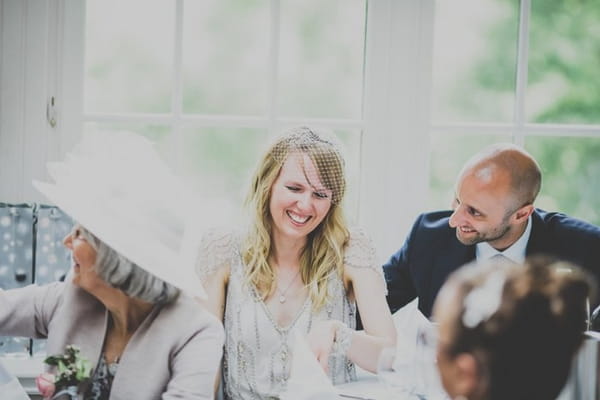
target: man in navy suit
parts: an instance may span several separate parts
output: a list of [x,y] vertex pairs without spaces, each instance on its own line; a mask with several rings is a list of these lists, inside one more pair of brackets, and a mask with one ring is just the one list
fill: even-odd
[[533,204],[541,185],[541,171],[533,157],[517,146],[508,144],[498,144],[485,149],[467,162],[460,174],[457,183],[453,211],[441,211],[423,214],[418,217],[402,248],[395,253],[383,266],[388,288],[388,303],[393,313],[418,296],[419,308],[425,316],[430,317],[433,304],[440,288],[451,273],[466,263],[476,260],[482,260],[497,256],[520,264],[529,255],[544,254],[575,263],[587,270],[600,282],[600,227],[554,212],[550,213],[535,208]]

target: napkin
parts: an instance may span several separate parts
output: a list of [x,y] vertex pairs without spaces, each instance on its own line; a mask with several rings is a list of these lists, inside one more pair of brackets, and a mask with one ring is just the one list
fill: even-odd
[[419,333],[432,327],[434,325],[418,310],[418,299],[414,300],[398,310],[393,314],[393,318],[397,333],[397,337],[396,360],[412,360],[416,357],[417,341]]
[[335,400],[340,398],[330,380],[324,371],[311,350],[305,338],[297,334],[295,334],[291,370],[286,391],[280,394],[281,400]]
[[[418,298],[392,314],[397,331],[397,339],[396,356],[393,367],[400,374],[399,379],[405,379],[412,383],[410,391],[420,397],[431,399],[448,399],[444,391],[436,364],[437,324],[432,322],[423,315],[418,308]],[[411,365],[410,369],[405,368],[407,364]]]

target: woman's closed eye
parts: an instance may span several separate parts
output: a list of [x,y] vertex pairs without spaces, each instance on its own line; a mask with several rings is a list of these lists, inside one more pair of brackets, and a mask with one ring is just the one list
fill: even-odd
[[300,187],[291,185],[286,185],[285,187],[289,190],[293,192],[298,192],[302,189]]
[[[317,198],[318,199],[327,199],[331,196],[327,190],[315,190],[317,191],[313,191],[313,196]],[[292,192],[298,193],[303,191],[304,189],[303,187],[295,185],[285,185],[286,188]]]

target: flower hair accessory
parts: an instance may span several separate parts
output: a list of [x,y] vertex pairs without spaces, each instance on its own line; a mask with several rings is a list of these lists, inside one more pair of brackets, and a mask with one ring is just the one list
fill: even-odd
[[474,328],[478,325],[492,316],[498,309],[501,303],[503,290],[506,279],[505,274],[500,270],[496,270],[489,275],[482,284],[472,289],[470,293],[463,299],[464,311],[462,321],[465,326],[469,328]]
[[68,345],[65,350],[65,353],[60,355],[53,355],[46,358],[44,362],[55,369],[56,374],[46,373],[40,374],[36,379],[36,384],[39,391],[45,399],[57,399],[64,395],[68,398],[77,398],[77,395],[84,390],[86,385],[90,381],[92,368],[88,360],[81,356],[79,347]]

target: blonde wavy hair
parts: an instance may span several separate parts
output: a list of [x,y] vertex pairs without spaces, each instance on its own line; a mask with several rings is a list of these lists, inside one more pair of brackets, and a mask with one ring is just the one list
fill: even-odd
[[302,251],[300,262],[301,268],[300,275],[304,284],[307,285],[314,310],[319,310],[328,300],[327,282],[330,275],[337,272],[342,277],[343,269],[343,252],[349,238],[349,233],[340,203],[345,193],[345,185],[344,162],[337,145],[326,133],[306,127],[297,127],[289,130],[273,144],[262,158],[252,179],[249,193],[245,203],[252,211],[250,228],[242,247],[242,258],[246,267],[246,277],[248,282],[252,283],[263,300],[272,294],[276,289],[276,273],[268,261],[273,249],[271,236],[272,228],[272,219],[269,208],[272,187],[279,174],[283,164],[290,154],[299,153],[308,155],[318,171],[319,178],[326,188],[332,191],[331,206],[323,221],[308,235],[306,246]]

